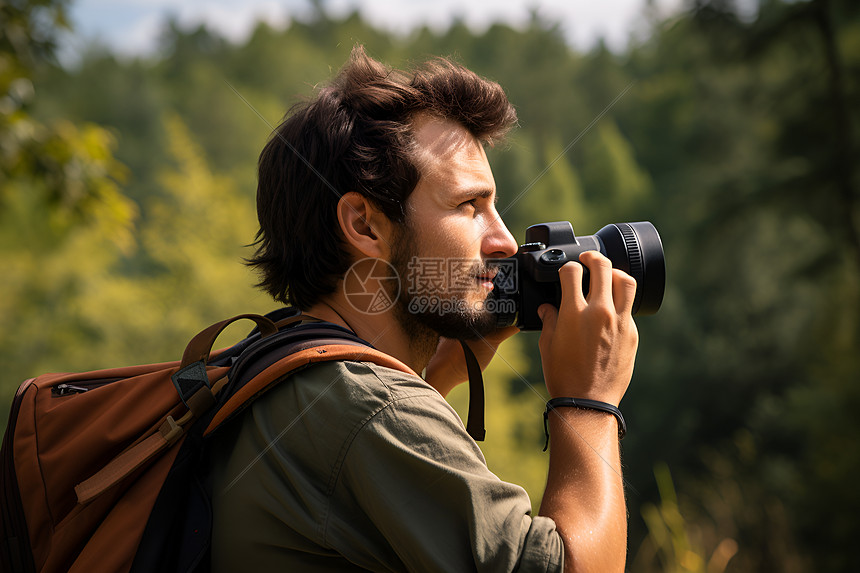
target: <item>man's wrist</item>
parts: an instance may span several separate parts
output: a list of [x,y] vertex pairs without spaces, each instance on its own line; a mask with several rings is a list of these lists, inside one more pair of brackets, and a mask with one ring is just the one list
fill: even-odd
[[546,442],[543,451],[547,450],[549,443],[549,437],[548,420],[550,411],[560,408],[575,408],[585,410],[590,410],[610,414],[614,416],[618,423],[618,436],[620,441],[626,434],[626,423],[619,409],[614,405],[604,402],[589,399],[566,397],[551,398],[546,404],[546,409],[544,413],[544,425],[546,438]]

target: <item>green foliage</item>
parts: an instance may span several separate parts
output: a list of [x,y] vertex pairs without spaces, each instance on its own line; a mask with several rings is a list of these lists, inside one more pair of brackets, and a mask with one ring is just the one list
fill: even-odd
[[[260,295],[249,288],[253,281],[250,271],[238,264],[247,253],[245,247],[256,230],[253,204],[239,193],[230,179],[213,173],[181,118],[176,115],[167,115],[163,122],[168,141],[168,154],[173,164],[159,172],[160,193],[151,197],[143,206],[144,215],[137,229],[139,242],[134,255],[120,260],[99,289],[101,296],[91,299],[84,308],[92,314],[93,330],[98,329],[103,350],[118,360],[141,360],[148,357],[151,361],[177,359],[189,338],[208,323],[233,314],[268,310]],[[120,319],[101,323],[101,316],[114,316]]]
[[[617,220],[651,220],[658,226],[666,249],[669,277],[664,307],[657,316],[638,320],[642,340],[633,382],[622,406],[631,429],[623,444],[630,513],[631,571],[805,571],[845,571],[852,566],[860,499],[852,482],[860,467],[849,446],[860,438],[860,359],[860,175],[857,170],[860,121],[860,8],[849,0],[768,1],[750,18],[740,18],[728,1],[697,1],[682,16],[652,23],[651,33],[619,55],[599,46],[587,53],[572,52],[556,24],[534,17],[520,29],[497,23],[478,34],[459,21],[439,33],[426,27],[399,37],[377,30],[355,13],[336,20],[319,8],[315,16],[279,29],[260,23],[247,41],[235,46],[204,27],[188,30],[168,21],[158,57],[128,61],[94,48],[74,70],[52,64],[54,37],[65,20],[65,2],[0,3],[0,261],[0,356],[4,401],[24,377],[47,370],[70,370],[177,358],[189,336],[211,321],[239,312],[267,310],[269,303],[251,288],[254,279],[240,263],[255,232],[253,202],[256,156],[288,107],[334,74],[357,41],[378,59],[400,66],[434,55],[449,55],[504,86],[519,112],[520,128],[499,148],[489,150],[505,220],[518,240],[532,223],[568,219],[580,235]],[[539,359],[535,336],[519,335],[505,344],[487,374],[488,439],[482,446],[491,469],[526,488],[537,509],[546,476]],[[450,400],[464,413],[467,388],[457,388]]]
[[[56,29],[66,27],[65,2],[59,1],[0,3],[0,113],[0,207],[4,220],[4,232],[11,236],[22,232],[35,246],[52,246],[63,240],[73,227],[85,223],[105,226],[104,230],[123,235],[134,214],[134,209],[121,194],[117,185],[124,177],[123,167],[113,159],[114,137],[106,130],[91,123],[77,125],[62,120],[46,124],[31,116],[30,109],[36,92],[33,82],[34,73],[53,59]],[[127,232],[119,241],[128,243]]]
[[0,254],[4,277],[0,284],[0,326],[2,341],[0,353],[5,375],[1,385],[5,396],[36,365],[45,366],[67,346],[80,350],[78,338],[87,338],[86,326],[75,320],[74,303],[90,275],[101,273],[119,252],[132,248],[132,226],[137,214],[136,206],[123,195],[119,187],[127,172],[112,156],[117,142],[110,131],[91,123],[62,120],[44,122],[30,113],[36,93],[32,78],[52,60],[56,29],[65,26],[65,2],[5,3],[0,4],[0,130]]
[[667,573],[723,573],[738,550],[738,544],[733,538],[723,538],[709,556],[701,547],[701,543],[681,512],[675,488],[668,467],[664,465],[659,465],[654,469],[660,496],[659,505],[649,503],[642,505],[642,513],[650,534],[634,560],[634,569],[646,572],[655,556],[660,566],[651,570]]
[[637,162],[632,146],[619,130],[617,125],[611,118],[607,118],[594,127],[595,131],[589,139],[589,144],[583,146],[581,161],[585,186],[590,190],[588,202],[597,213],[593,217],[598,221],[608,221],[636,217],[652,199],[652,186],[649,174],[642,169]]
[[530,181],[522,186],[513,197],[508,197],[501,212],[509,227],[520,232],[519,240],[525,239],[522,233],[527,226],[544,220],[549,206],[553,214],[553,220],[569,220],[574,222],[576,231],[581,235],[586,228],[591,228],[593,222],[589,212],[590,206],[586,204],[582,183],[578,172],[569,160],[560,140],[556,137],[536,143],[534,139],[525,140],[517,138],[513,148],[506,152],[504,160],[510,167],[520,173],[535,174]]
[[[254,206],[237,191],[231,180],[212,173],[180,117],[168,114],[164,121],[172,166],[164,166],[158,176],[161,191],[144,202],[134,229],[116,229],[109,204],[101,204],[88,223],[66,228],[62,240],[47,245],[38,241],[52,213],[23,193],[16,194],[12,208],[4,211],[0,247],[7,279],[0,286],[0,323],[4,337],[0,356],[6,366],[3,382],[4,394],[29,375],[40,372],[85,370],[117,365],[178,359],[188,340],[204,325],[234,313],[268,310],[268,304],[249,287],[254,281],[249,271],[238,264],[255,229]],[[128,199],[119,206],[128,207]]]

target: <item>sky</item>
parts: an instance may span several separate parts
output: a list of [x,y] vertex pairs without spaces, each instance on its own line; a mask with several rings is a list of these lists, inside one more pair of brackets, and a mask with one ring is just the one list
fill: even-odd
[[[533,9],[545,20],[558,21],[570,45],[586,51],[601,37],[612,49],[623,49],[632,33],[642,28],[645,0],[417,0],[320,0],[327,11],[337,16],[349,13],[357,8],[368,21],[384,29],[404,34],[423,25],[442,30],[457,16],[477,31],[484,29],[493,22],[503,22],[515,27],[527,21]],[[66,46],[73,58],[75,50],[82,50],[85,39],[95,39],[123,55],[145,55],[155,51],[160,30],[168,16],[174,16],[181,25],[190,27],[203,23],[237,43],[245,39],[258,21],[262,19],[274,25],[287,25],[291,18],[303,19],[312,11],[311,0],[143,0],[79,0],[71,2],[70,13],[76,36]],[[652,4],[663,16],[678,12],[684,0],[652,0]]]

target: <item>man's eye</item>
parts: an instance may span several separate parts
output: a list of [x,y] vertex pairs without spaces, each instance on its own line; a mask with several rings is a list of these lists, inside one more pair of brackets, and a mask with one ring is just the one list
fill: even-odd
[[476,209],[477,207],[477,199],[470,199],[472,200],[465,201],[459,205],[460,208],[465,209],[470,207]]

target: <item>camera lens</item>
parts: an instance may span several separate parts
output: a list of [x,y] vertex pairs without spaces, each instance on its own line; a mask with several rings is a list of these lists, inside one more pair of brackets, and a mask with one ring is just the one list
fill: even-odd
[[663,246],[656,228],[649,222],[635,222],[631,223],[618,223],[607,225],[596,233],[602,244],[601,252],[612,261],[613,266],[630,274],[637,281],[637,289],[632,311],[633,315],[647,315],[657,313],[662,303],[666,273]]

